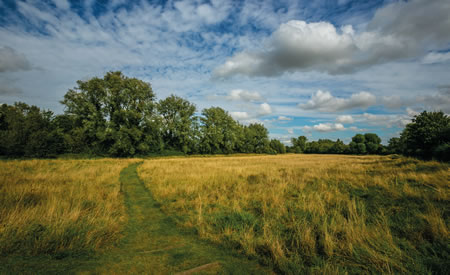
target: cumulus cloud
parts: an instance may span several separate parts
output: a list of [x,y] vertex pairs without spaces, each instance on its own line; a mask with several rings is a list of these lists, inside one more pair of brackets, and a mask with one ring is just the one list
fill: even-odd
[[450,87],[441,87],[441,89],[433,93],[418,96],[409,98],[405,97],[401,97],[397,95],[389,96],[383,96],[380,101],[386,107],[394,109],[407,107],[407,110],[413,108],[418,109],[422,109],[440,111],[450,113]]
[[394,127],[398,127],[402,128],[406,126],[406,124],[410,123],[412,118],[408,115],[404,115],[400,114],[396,115],[388,115],[380,114],[382,115],[376,114],[365,113],[363,114],[358,116],[358,120],[361,122],[366,123],[373,126],[381,126],[389,128]]
[[442,111],[448,114],[450,113],[450,87],[443,87],[441,90],[433,94],[421,96],[417,97],[416,101],[426,109],[430,110],[441,111]]
[[352,124],[354,121],[353,117],[350,115],[341,115],[336,118],[336,122],[348,124]]
[[303,104],[299,104],[299,107],[305,110],[316,110],[325,112],[329,112],[340,111],[357,108],[363,109],[375,104],[376,100],[375,96],[368,92],[362,92],[350,95],[350,98],[340,98],[332,96],[330,92],[318,90],[315,94],[312,95],[310,100]]
[[241,112],[238,111],[234,112],[230,112],[230,114],[234,119],[239,120],[246,120],[250,118],[249,114],[246,112]]
[[257,92],[253,92],[240,89],[236,89],[231,91],[227,97],[227,99],[235,101],[260,101],[262,100],[262,96]]
[[272,110],[271,106],[267,103],[261,103],[263,104],[253,105],[249,105],[248,108],[249,111],[234,111],[230,112],[230,115],[235,119],[246,124],[251,123],[262,123],[258,118],[268,115],[272,114]]
[[427,51],[445,48],[450,41],[450,21],[448,17],[450,10],[450,1],[440,1],[412,0],[414,1],[391,3],[378,10],[365,31],[356,33],[352,26],[348,25],[337,28],[329,22],[316,22],[308,23],[304,21],[292,20],[281,25],[272,35],[266,48],[260,51],[245,51],[237,53],[214,71],[214,76],[221,78],[229,77],[240,74],[250,76],[276,76],[286,72],[299,71],[318,71],[333,74],[343,74],[374,65],[406,58],[413,58],[423,56]]
[[301,129],[305,132],[310,132],[313,130],[319,132],[329,132],[342,131],[346,129],[341,123],[319,123],[319,124],[311,126],[303,126]]
[[25,55],[17,53],[15,50],[9,47],[5,46],[5,47],[0,48],[0,72],[10,72],[30,70],[31,66]]
[[272,110],[271,106],[267,103],[262,103],[261,105],[260,103],[259,110],[258,114],[261,116],[268,115],[272,113]]

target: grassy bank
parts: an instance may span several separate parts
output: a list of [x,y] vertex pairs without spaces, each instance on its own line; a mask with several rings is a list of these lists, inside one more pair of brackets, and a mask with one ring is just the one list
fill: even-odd
[[0,255],[37,255],[48,254],[55,258],[88,254],[110,246],[120,238],[120,232],[126,220],[122,196],[120,192],[119,174],[121,170],[135,160],[104,159],[97,160],[26,160],[0,161]]
[[421,161],[399,157],[312,155],[284,155],[280,156],[252,156],[205,158],[180,158],[147,160],[139,169],[139,174],[167,214],[174,215],[181,226],[196,230],[201,238],[239,249],[248,256],[275,266],[278,271],[285,273],[311,272],[315,273],[372,272],[395,273],[447,273],[450,249],[448,242],[450,179],[449,164]]

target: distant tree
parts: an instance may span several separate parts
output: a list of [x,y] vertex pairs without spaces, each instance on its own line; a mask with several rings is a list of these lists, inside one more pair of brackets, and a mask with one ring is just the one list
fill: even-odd
[[62,134],[61,136],[52,122],[53,114],[51,111],[40,110],[37,106],[30,106],[24,103],[16,103],[12,106],[5,104],[0,106],[0,155],[19,157],[21,156],[32,157],[49,157],[63,152],[63,148],[64,144]]
[[405,150],[405,141],[398,137],[393,137],[388,141],[387,152],[391,154],[403,154],[403,153]]
[[307,141],[308,141],[306,137],[304,136],[300,136],[297,138],[292,138],[291,140],[292,146],[294,150],[295,153],[302,153],[307,151]]
[[352,141],[356,143],[365,143],[365,136],[361,134],[356,134],[353,138],[352,136]]
[[442,159],[441,155],[446,155],[450,146],[450,117],[441,111],[437,112],[430,112],[424,111],[413,118],[411,123],[407,124],[401,135],[401,139],[405,140],[406,148],[406,154],[419,157],[426,159],[430,159],[434,157]]
[[237,122],[224,110],[219,107],[211,107],[202,111],[202,117],[200,118],[201,124],[200,128],[201,134],[200,150],[203,153],[219,154],[224,153],[226,154],[233,153],[236,147],[240,128]]
[[286,148],[284,144],[280,141],[276,139],[271,139],[270,144],[271,149],[275,152],[279,154],[282,154],[286,153]]
[[330,149],[330,152],[336,154],[341,154],[346,153],[347,149],[348,146],[343,143],[340,139],[337,139],[336,143],[335,141],[334,143]]
[[193,126],[196,117],[194,115],[196,109],[195,105],[184,99],[174,95],[172,95],[160,101],[157,108],[162,117],[162,134],[165,144],[171,148],[185,153],[192,152],[194,147],[195,132]]
[[376,154],[380,152],[382,148],[381,142],[381,138],[379,138],[377,134],[371,133],[368,133],[364,134],[364,142],[368,154]]
[[70,116],[73,121],[73,127],[71,132],[75,137],[75,143],[85,147],[81,150],[97,154],[106,154],[116,156],[131,156],[136,154],[159,150],[161,146],[160,126],[160,120],[155,114],[155,96],[149,84],[135,78],[128,78],[120,72],[109,72],[102,78],[95,77],[87,81],[77,81],[78,86],[68,91],[61,102],[65,107],[65,114]]
[[244,144],[245,152],[252,153],[268,153],[271,151],[270,148],[268,136],[268,130],[263,126],[265,125],[255,123],[248,126],[244,128]]

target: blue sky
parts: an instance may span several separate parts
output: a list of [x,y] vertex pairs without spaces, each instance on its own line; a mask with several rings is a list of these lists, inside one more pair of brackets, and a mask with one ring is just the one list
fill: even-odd
[[139,78],[150,83],[159,100],[173,93],[195,103],[199,111],[212,106],[222,107],[243,124],[262,123],[270,130],[270,136],[288,143],[291,137],[306,135],[311,141],[321,138],[342,139],[347,142],[357,133],[374,132],[381,136],[385,144],[389,138],[398,134],[414,115],[423,110],[440,110],[450,114],[450,0],[371,1],[332,0],[304,1],[233,1],[229,0],[131,1],[118,0],[104,1],[75,1],[59,0],[37,1],[4,1],[0,2],[0,103],[26,102],[61,114],[64,108],[59,102],[67,90],[76,86],[76,81],[104,75],[107,71],[122,70],[127,76]]

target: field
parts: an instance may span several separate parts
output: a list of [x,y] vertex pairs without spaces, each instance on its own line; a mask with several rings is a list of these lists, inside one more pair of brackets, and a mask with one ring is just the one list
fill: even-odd
[[[450,258],[449,227],[450,197],[450,166],[444,163],[430,162],[395,156],[288,155],[271,156],[176,157],[139,160],[133,159],[63,160],[15,160],[0,162],[0,260],[8,262],[9,268],[23,272],[34,271],[37,265],[43,274],[47,267],[71,262],[86,255],[94,255],[93,260],[78,262],[83,271],[102,273],[143,272],[150,270],[156,274],[173,273],[212,262],[225,273],[233,273],[245,266],[253,273],[267,273],[267,268],[281,274],[304,273],[425,273],[448,274]],[[42,255],[48,255],[47,266],[31,264]],[[26,261],[28,267],[19,268]]]
[[449,191],[450,174],[448,165],[434,162],[424,162],[405,158],[372,156],[296,155],[276,156],[226,157],[210,158],[178,158],[146,161],[138,170],[140,176],[167,213],[176,217],[178,224],[195,230],[201,238],[232,248],[240,250],[243,254],[273,266],[279,273],[374,273],[448,273],[450,257],[449,226]]
[[0,161],[0,255],[14,254],[29,255],[51,254],[57,257],[63,257],[74,254],[83,254],[99,250],[112,245],[120,238],[121,230],[126,221],[125,209],[121,198],[119,178],[120,171],[130,164],[133,160],[123,160],[106,159],[102,160],[38,160]]

